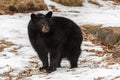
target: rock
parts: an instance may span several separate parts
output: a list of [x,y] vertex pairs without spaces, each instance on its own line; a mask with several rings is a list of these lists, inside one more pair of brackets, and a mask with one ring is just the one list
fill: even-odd
[[82,25],[80,25],[80,26],[83,31],[83,32],[87,33],[91,33],[92,34],[96,37],[98,33],[98,31],[101,27],[102,25],[101,24],[99,25],[100,24],[96,25],[86,24]]
[[96,39],[103,42],[106,46],[115,46],[112,51],[113,54],[112,55],[113,58],[120,58],[120,27],[109,27],[101,28],[101,26],[96,25],[98,26],[94,25],[81,25],[83,32],[91,34],[93,34],[93,35],[95,38]]
[[[120,27],[109,27],[101,28],[102,25],[96,25],[98,26],[94,25],[95,26],[89,25],[85,25],[83,26],[82,24],[83,30],[83,31],[94,35],[96,38],[97,39],[100,41],[101,41],[106,45],[110,45],[110,46],[114,45],[118,43],[120,39]],[[96,28],[95,29],[95,27],[96,27]]]
[[103,42],[104,44],[109,45],[113,45],[117,43],[119,41],[120,37],[120,33],[116,33],[113,28],[100,28],[98,31],[97,39]]

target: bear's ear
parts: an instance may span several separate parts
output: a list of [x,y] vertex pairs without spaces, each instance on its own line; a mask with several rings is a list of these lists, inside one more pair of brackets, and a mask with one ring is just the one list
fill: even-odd
[[34,23],[35,22],[37,17],[36,16],[35,14],[31,14],[31,19]]
[[45,15],[47,18],[51,18],[52,14],[52,11],[50,11]]

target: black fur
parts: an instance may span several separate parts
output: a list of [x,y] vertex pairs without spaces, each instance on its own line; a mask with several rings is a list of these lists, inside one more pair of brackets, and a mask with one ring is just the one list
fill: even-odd
[[[37,53],[43,64],[43,67],[40,69],[47,69],[45,70],[49,73],[56,70],[57,67],[60,67],[61,59],[65,57],[70,61],[71,67],[72,68],[78,67],[77,66],[78,59],[81,53],[81,44],[83,39],[81,30],[78,25],[77,26],[74,22],[69,19],[62,17],[55,17],[57,16],[52,17],[52,13],[51,11],[46,14],[47,15],[41,14],[31,14],[31,19],[28,26],[28,33],[30,41],[33,47]],[[41,25],[45,25],[48,29],[47,32],[42,31],[43,26]],[[50,53],[50,64],[48,61],[48,53]]]

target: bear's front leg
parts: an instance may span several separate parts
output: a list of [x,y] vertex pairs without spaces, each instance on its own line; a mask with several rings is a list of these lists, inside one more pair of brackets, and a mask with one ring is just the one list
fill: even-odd
[[47,70],[48,73],[50,73],[56,70],[57,67],[59,63],[61,54],[60,53],[59,49],[51,49],[50,52],[50,65],[48,69]]
[[45,71],[48,67],[48,52],[44,50],[40,50],[38,53],[38,55],[40,59],[41,60],[43,65],[40,69],[41,71],[45,69]]

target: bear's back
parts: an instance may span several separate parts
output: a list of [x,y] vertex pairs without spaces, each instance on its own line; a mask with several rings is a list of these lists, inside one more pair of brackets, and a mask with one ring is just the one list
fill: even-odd
[[74,34],[75,31],[75,34],[78,33],[82,34],[81,31],[80,27],[74,22],[73,21],[69,19],[64,17],[55,16],[54,15],[51,19],[54,26],[54,29],[64,32],[64,31],[71,34]]
[[66,28],[71,27],[71,28],[74,27],[78,27],[78,25],[71,20],[67,18],[64,17],[54,16],[51,18],[53,22],[56,26],[63,27],[68,27]]

